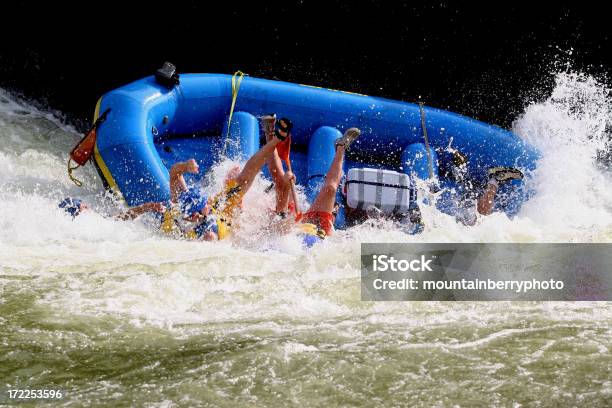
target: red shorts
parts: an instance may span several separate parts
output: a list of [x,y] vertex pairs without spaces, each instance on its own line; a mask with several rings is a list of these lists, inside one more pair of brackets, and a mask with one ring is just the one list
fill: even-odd
[[303,215],[302,222],[306,223],[310,223],[314,224],[320,228],[325,232],[326,236],[331,236],[335,228],[333,227],[334,221],[334,217],[331,212],[321,211],[308,211]]

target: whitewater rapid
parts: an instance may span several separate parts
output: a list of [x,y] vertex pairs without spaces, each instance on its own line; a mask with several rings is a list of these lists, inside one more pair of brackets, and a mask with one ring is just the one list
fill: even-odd
[[[318,405],[326,403],[356,405],[362,400],[393,405],[416,402],[439,406],[458,399],[464,405],[562,401],[597,405],[610,399],[612,387],[609,379],[612,309],[609,303],[517,303],[360,302],[360,242],[612,242],[612,195],[610,170],[596,160],[598,152],[608,148],[612,104],[607,86],[594,78],[576,73],[559,73],[551,96],[529,104],[514,122],[511,130],[540,149],[542,157],[529,180],[536,193],[512,221],[500,213],[479,219],[475,227],[467,227],[427,205],[421,205],[426,227],[423,234],[412,236],[384,225],[365,225],[339,232],[312,251],[302,247],[298,237],[269,238],[248,227],[234,242],[205,243],[174,240],[156,233],[153,220],[146,217],[127,223],[106,217],[121,210],[121,205],[107,197],[92,165],[77,171],[85,186],[78,189],[66,175],[66,159],[79,134],[52,114],[0,90],[0,384],[53,383],[68,389],[70,400],[124,403],[198,405],[221,404],[228,398],[242,404],[286,405]],[[268,183],[260,178],[245,199],[246,215],[257,226],[256,214],[272,200],[263,191]],[[81,198],[96,210],[73,220],[57,208],[58,202],[66,196]],[[469,396],[466,389],[488,391]]]

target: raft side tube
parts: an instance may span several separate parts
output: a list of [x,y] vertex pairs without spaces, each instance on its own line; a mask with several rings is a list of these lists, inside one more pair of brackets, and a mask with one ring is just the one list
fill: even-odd
[[149,202],[159,202],[169,200],[169,170],[164,166],[154,145],[154,133],[165,132],[163,116],[168,116],[166,122],[170,122],[176,111],[177,101],[175,94],[171,92],[162,93],[156,87],[152,87],[140,88],[141,98],[137,98],[124,91],[114,91],[104,96],[101,106],[102,111],[108,107],[112,109],[106,121],[101,127],[97,141],[98,160],[107,168],[128,205],[133,206]]
[[335,156],[335,148],[334,146],[336,139],[342,136],[341,132],[335,128],[327,126],[322,126],[315,131],[311,138],[309,145],[307,163],[307,184],[306,192],[309,202],[313,202],[322,185],[326,174]]

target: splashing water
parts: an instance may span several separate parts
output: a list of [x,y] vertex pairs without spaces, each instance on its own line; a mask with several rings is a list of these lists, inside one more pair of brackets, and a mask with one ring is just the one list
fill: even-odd
[[545,232],[543,239],[565,241],[609,241],[611,237],[612,213],[612,192],[608,187],[611,181],[610,174],[603,171],[597,162],[598,152],[605,150],[609,139],[609,126],[612,120],[612,107],[609,97],[609,89],[591,77],[565,73],[557,76],[555,88],[551,96],[543,103],[530,105],[526,111],[514,124],[514,131],[541,150],[543,154],[535,174],[536,197],[525,205],[520,215],[541,224]]
[[[609,378],[612,311],[608,303],[512,303],[360,302],[359,242],[610,242],[612,238],[612,194],[609,175],[596,161],[598,151],[606,148],[611,106],[608,87],[587,75],[558,73],[555,88],[546,100],[530,104],[515,121],[512,130],[541,150],[542,157],[531,179],[536,193],[513,221],[500,213],[480,219],[475,227],[466,227],[426,205],[422,209],[427,228],[422,235],[410,236],[392,228],[363,225],[337,234],[313,250],[305,250],[297,237],[265,237],[258,229],[257,215],[271,205],[271,197],[263,192],[267,183],[260,178],[246,197],[246,227],[237,242],[202,243],[173,240],[155,233],[147,218],[125,223],[104,216],[120,210],[116,204],[101,198],[102,186],[91,166],[78,170],[86,188],[75,188],[66,175],[67,152],[79,138],[75,130],[0,90],[0,382],[1,386],[66,389],[69,402],[121,405],[246,405],[286,406],[291,405],[505,405],[520,404],[604,406],[612,391]],[[56,207],[64,196],[81,197],[97,211],[84,214],[73,221]],[[222,163],[214,169],[208,189],[214,190],[231,164]]]

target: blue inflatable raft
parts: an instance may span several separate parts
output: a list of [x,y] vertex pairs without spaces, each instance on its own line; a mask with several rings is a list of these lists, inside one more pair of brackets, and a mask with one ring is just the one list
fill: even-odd
[[[181,74],[179,84],[168,86],[160,85],[154,77],[148,77],[107,93],[98,100],[95,117],[108,110],[107,120],[99,127],[94,151],[95,163],[106,186],[122,195],[129,206],[151,201],[164,201],[169,199],[169,168],[176,162],[195,157],[203,172],[220,159],[224,150],[229,157],[245,159],[251,156],[263,142],[257,117],[272,112],[279,117],[289,117],[294,123],[291,160],[298,182],[306,187],[308,198],[312,200],[334,154],[334,140],[350,127],[358,127],[363,131],[360,139],[354,144],[346,162],[346,169],[353,167],[368,167],[392,169],[426,179],[432,169],[444,192],[438,202],[439,209],[451,213],[456,206],[453,192],[460,188],[444,170],[452,163],[452,151],[459,151],[467,160],[468,177],[476,184],[486,182],[487,169],[497,166],[513,166],[525,172],[535,168],[538,155],[536,150],[509,131],[443,110],[427,107],[421,113],[419,105],[310,86],[248,77],[244,77],[237,92],[233,92],[232,75],[212,74]],[[498,209],[514,215],[529,195],[520,180],[504,186]],[[424,140],[423,117],[430,145],[430,166]],[[234,99],[235,105],[228,132],[228,116]],[[343,218],[339,215],[336,227],[343,227]]]

